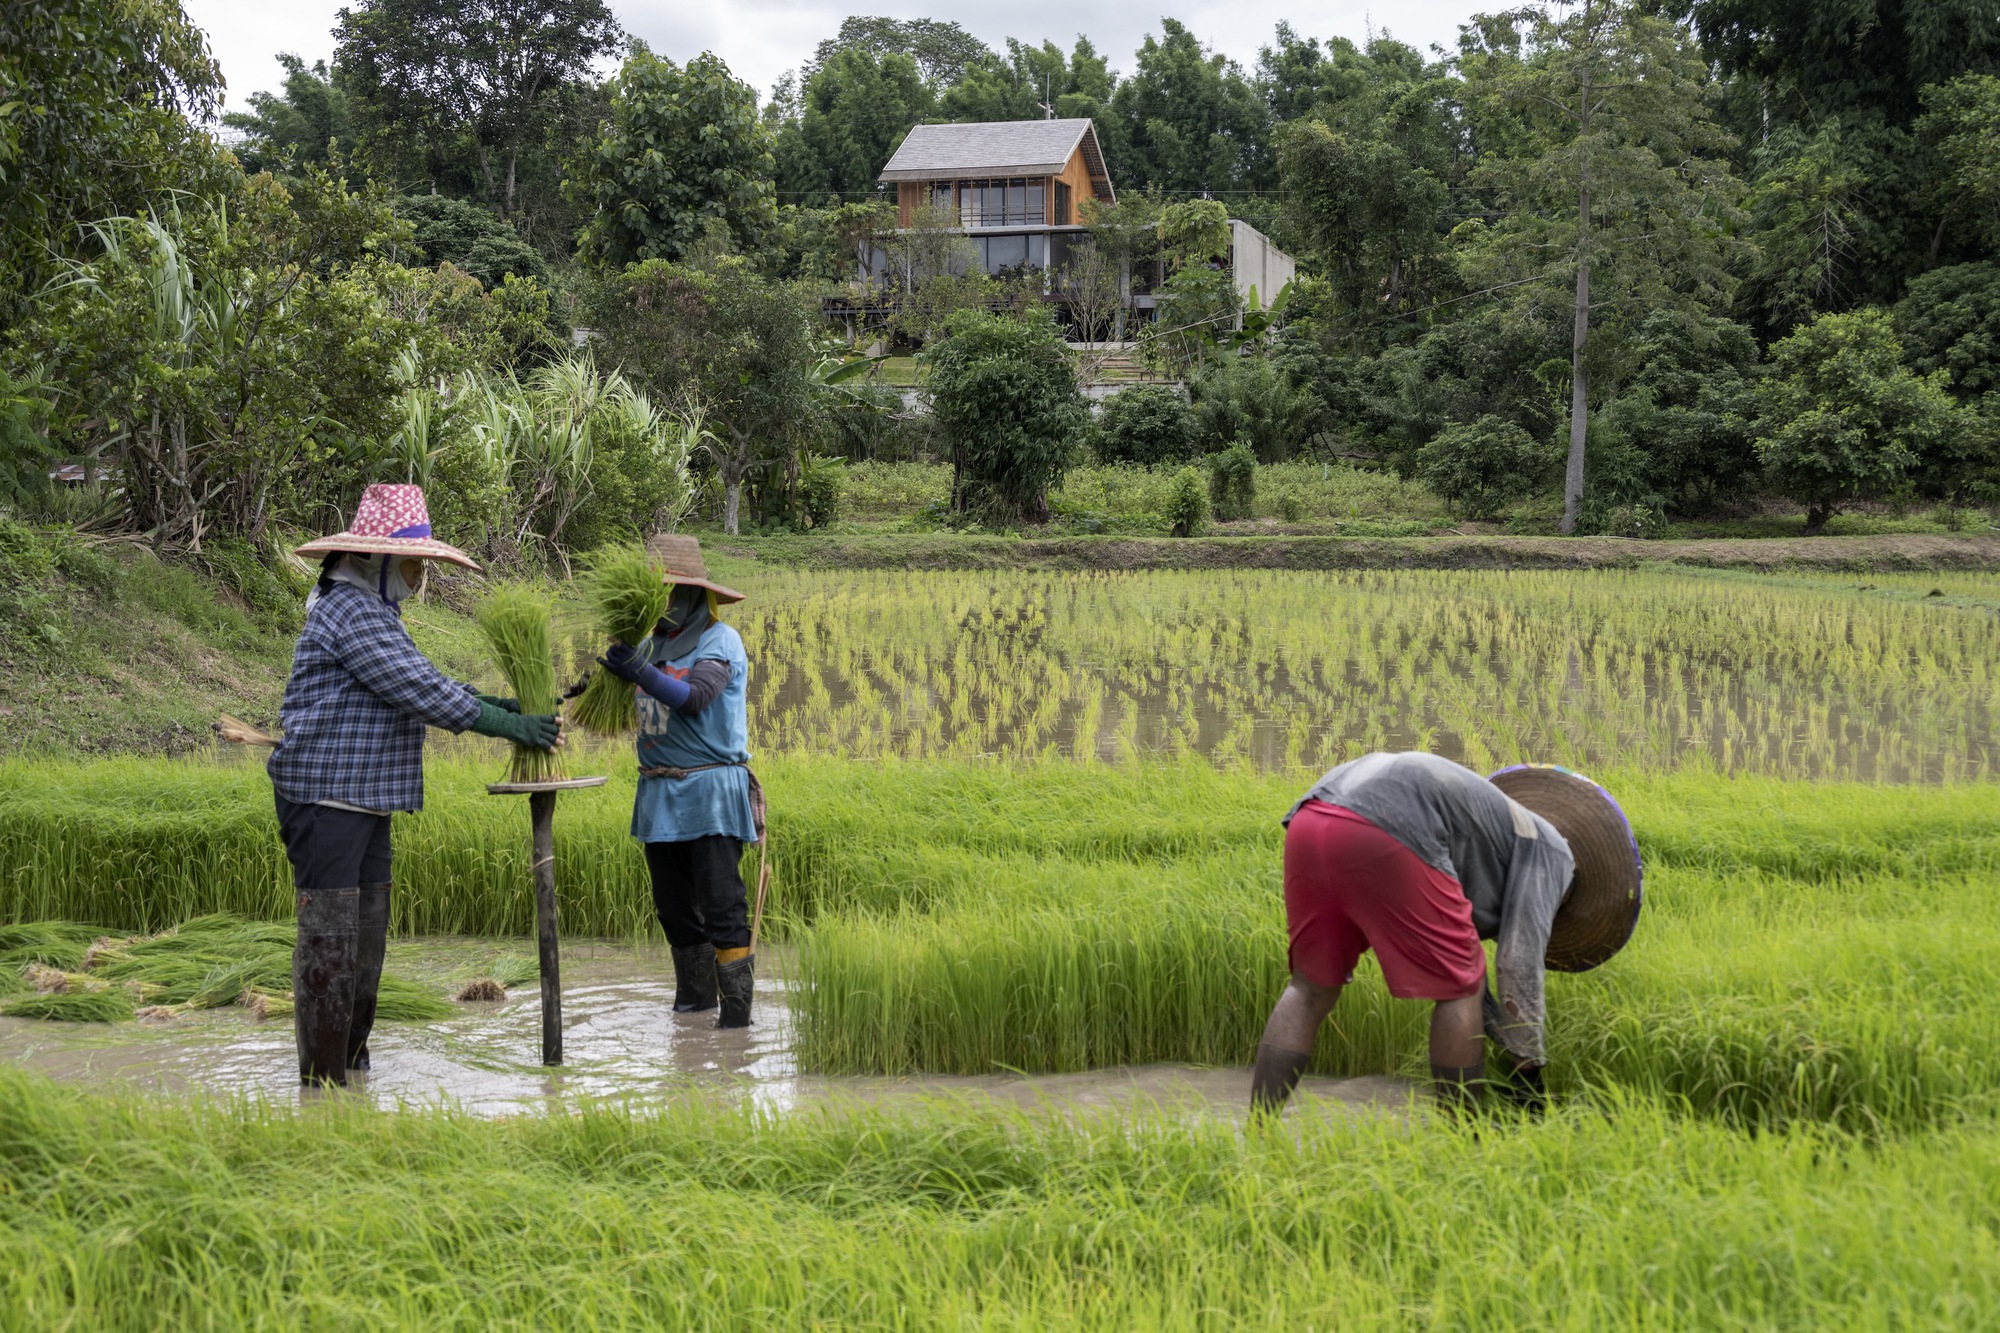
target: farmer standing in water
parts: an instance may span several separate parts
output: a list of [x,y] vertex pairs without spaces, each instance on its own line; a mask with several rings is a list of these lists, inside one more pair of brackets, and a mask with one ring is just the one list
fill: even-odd
[[347,531],[300,545],[297,554],[322,556],[321,574],[310,598],[281,707],[283,738],[268,760],[280,830],[295,877],[298,931],[293,966],[295,1031],[302,1082],[345,1085],[348,1070],[366,1070],[389,921],[391,878],[390,812],[422,809],[422,756],[426,726],[473,732],[547,750],[563,744],[556,716],[522,716],[513,700],[480,694],[444,676],[415,646],[401,620],[400,603],[423,587],[428,560],[445,560],[475,570],[478,566],[462,552],[432,537],[422,490],[415,485],[369,485]]
[[[1456,1110],[1475,1106],[1485,1089],[1484,1035],[1502,1047],[1506,1069],[1498,1087],[1512,1100],[1537,1112],[1544,1106],[1544,968],[1582,972],[1608,959],[1631,936],[1641,902],[1639,854],[1622,811],[1604,788],[1566,769],[1525,765],[1502,770],[1489,779],[1441,757],[1419,753],[1376,753],[1330,770],[1287,815],[1283,883],[1290,944],[1290,981],[1270,1016],[1257,1054],[1251,1097],[1253,1111],[1274,1112],[1283,1106],[1306,1067],[1315,1039],[1363,952],[1373,948],[1392,997],[1434,1001],[1429,1040],[1431,1071],[1440,1100]],[[1497,998],[1487,991],[1484,939],[1496,940]]]
[[750,1025],[754,961],[746,889],[739,870],[743,848],[763,837],[762,790],[748,767],[747,656],[737,630],[715,618],[719,605],[740,602],[743,595],[709,580],[697,539],[662,534],[646,544],[674,592],[654,633],[639,645],[611,644],[599,663],[638,689],[638,784],[631,833],[643,846],[658,917],[669,942],[676,981],[674,1012],[699,1012],[719,1007],[717,1028],[740,1028]]

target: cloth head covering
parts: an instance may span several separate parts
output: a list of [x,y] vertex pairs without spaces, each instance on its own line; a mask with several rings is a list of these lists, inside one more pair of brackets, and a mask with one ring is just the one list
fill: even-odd
[[367,486],[347,531],[316,539],[296,548],[297,555],[322,555],[334,551],[446,560],[477,571],[478,565],[460,550],[432,537],[423,490],[415,485],[378,483]]
[[1608,791],[1582,774],[1553,765],[1514,765],[1494,773],[1488,779],[1507,796],[1550,822],[1568,843],[1574,859],[1574,874],[1569,892],[1556,912],[1547,944],[1545,966],[1553,971],[1578,972],[1594,969],[1621,949],[1635,930],[1642,902],[1643,868],[1639,850],[1625,813]]
[[671,584],[696,586],[714,592],[722,603],[734,603],[744,599],[745,595],[709,580],[698,540],[689,536],[674,534],[659,534],[647,539],[646,551],[662,569],[662,582]]
[[710,600],[713,595],[709,590],[692,583],[675,584],[661,623],[669,631],[658,639],[661,660],[677,662],[691,654],[697,646],[705,630],[713,623]]
[[305,611],[310,612],[329,582],[345,583],[377,596],[392,607],[399,607],[400,603],[418,591],[403,576],[402,565],[411,556],[373,555],[341,552],[336,562],[325,572],[308,597]]

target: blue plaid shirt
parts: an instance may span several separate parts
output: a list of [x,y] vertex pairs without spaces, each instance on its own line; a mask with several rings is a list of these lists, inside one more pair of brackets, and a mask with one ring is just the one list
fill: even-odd
[[277,794],[299,805],[332,799],[375,811],[417,811],[423,806],[422,753],[426,724],[461,733],[477,720],[481,707],[469,687],[445,677],[414,645],[395,607],[354,586],[337,582],[316,600],[300,636],[281,709],[284,738],[267,763]]

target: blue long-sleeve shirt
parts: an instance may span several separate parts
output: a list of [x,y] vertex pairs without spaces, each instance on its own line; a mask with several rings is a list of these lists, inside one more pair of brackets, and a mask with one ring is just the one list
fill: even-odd
[[397,609],[371,593],[336,582],[315,601],[299,638],[281,709],[284,738],[266,766],[278,794],[299,805],[332,800],[374,811],[416,811],[423,802],[422,753],[426,725],[461,733],[478,720],[480,704],[468,687],[445,676],[415,647]]

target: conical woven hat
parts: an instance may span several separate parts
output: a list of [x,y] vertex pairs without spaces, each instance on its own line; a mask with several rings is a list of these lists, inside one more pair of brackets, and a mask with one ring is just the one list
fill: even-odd
[[1635,929],[1641,906],[1643,867],[1628,819],[1609,792],[1583,775],[1555,766],[1519,764],[1492,774],[1490,780],[1508,796],[1549,821],[1569,844],[1576,864],[1571,889],[1554,917],[1544,963],[1554,971],[1583,972],[1602,964],[1621,949]]
[[745,595],[711,581],[708,577],[698,540],[690,535],[660,534],[647,539],[646,550],[663,569],[662,582],[669,584],[687,584],[704,588],[716,594],[719,600],[730,603],[742,601]]
[[298,556],[323,555],[336,551],[443,560],[476,570],[480,567],[462,551],[432,537],[425,499],[420,487],[409,484],[374,483],[367,486],[347,531],[308,542],[294,549]]

